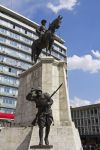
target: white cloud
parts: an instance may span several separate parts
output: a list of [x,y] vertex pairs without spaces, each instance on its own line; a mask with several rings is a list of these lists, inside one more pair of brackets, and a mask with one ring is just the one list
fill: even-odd
[[95,101],[96,105],[98,103],[100,103],[100,99],[99,99]]
[[91,51],[92,53],[95,57],[100,59],[100,51],[95,51],[93,50]]
[[39,1],[33,0],[23,0],[25,1],[21,0],[7,0],[9,1],[5,0],[0,0],[0,5],[2,5],[15,11],[29,18],[32,18],[34,14],[35,13],[41,8],[45,9],[43,8],[45,7],[46,9],[47,1],[46,4],[44,0],[37,0]]
[[57,13],[61,10],[64,9],[69,10],[73,10],[73,9],[75,5],[76,7],[78,0],[58,0],[58,4],[56,4],[49,2],[47,6],[49,8],[55,13]]
[[87,54],[89,55],[85,55],[80,57],[76,55],[72,55],[74,56],[68,58],[68,70],[81,70],[85,72],[88,71],[86,72],[93,73],[98,73],[96,72],[100,71],[100,59],[94,59],[91,55]]
[[73,107],[78,107],[88,105],[100,103],[100,98],[96,100],[93,102],[90,101],[92,100],[82,99],[80,98],[75,96],[73,100],[72,98],[70,101],[70,105]]
[[54,12],[55,13],[56,13],[62,9],[71,10],[72,10],[77,3],[78,0],[45,0],[47,1],[43,0],[23,0],[25,1],[21,0],[0,0],[0,5],[2,5],[9,8],[22,14],[22,15],[26,15],[25,16],[30,18],[32,17],[34,13],[39,12],[40,8],[41,9],[44,11],[46,11],[46,9],[50,8],[50,10]]
[[89,100],[81,99],[77,97],[73,97],[75,98],[70,100],[70,105],[73,107],[77,107],[81,106],[90,105],[91,103]]

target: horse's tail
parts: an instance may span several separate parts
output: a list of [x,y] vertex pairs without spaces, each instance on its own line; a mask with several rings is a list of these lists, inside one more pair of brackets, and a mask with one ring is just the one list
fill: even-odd
[[38,40],[33,41],[31,48],[31,59],[33,62],[33,59],[35,63],[37,60],[37,51],[38,53],[37,49],[38,41],[40,40],[36,39]]

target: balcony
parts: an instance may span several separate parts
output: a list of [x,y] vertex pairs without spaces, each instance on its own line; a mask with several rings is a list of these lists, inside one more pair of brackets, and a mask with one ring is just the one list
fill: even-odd
[[17,94],[13,94],[2,92],[0,92],[0,96],[10,97],[13,98],[17,99]]
[[14,87],[18,88],[19,85],[10,83],[11,82],[3,81],[0,80],[0,84],[2,85],[11,86],[9,87],[13,87],[16,88]]
[[18,75],[15,74],[15,73],[4,71],[6,70],[0,70],[0,74],[7,75],[12,77],[19,78]]
[[4,103],[0,103],[0,107],[7,108],[11,108],[15,109],[16,108],[16,104],[10,104]]

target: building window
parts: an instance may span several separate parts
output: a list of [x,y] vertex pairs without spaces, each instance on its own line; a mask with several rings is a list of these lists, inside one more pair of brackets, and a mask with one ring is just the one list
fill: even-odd
[[12,105],[16,106],[16,100],[12,98],[4,97],[3,98],[3,103],[5,104]]
[[85,119],[84,122],[85,122],[85,126],[87,126],[87,119]]
[[83,112],[81,110],[81,117],[83,117]]
[[10,44],[13,46],[17,46],[17,42],[13,41],[10,41]]
[[95,134],[95,127],[93,127],[92,130],[93,134]]
[[94,119],[90,120],[92,121],[92,125],[94,125]]
[[83,125],[83,119],[81,119],[81,125]]
[[3,62],[4,60],[4,56],[0,56],[0,61]]
[[13,29],[15,29],[15,24],[13,24]]
[[100,132],[99,127],[96,127],[96,131],[98,135]]
[[87,116],[91,115],[90,114],[90,110],[87,110]]
[[96,118],[95,120],[96,126],[98,123],[98,118]]
[[88,119],[88,123],[90,126],[90,119]]
[[95,107],[94,112],[96,115],[97,113],[97,109]]
[[25,30],[25,34],[27,34],[27,30]]
[[0,32],[5,34],[6,32],[7,34],[7,30],[6,30],[2,28],[0,28]]
[[0,37],[0,42],[6,42],[6,38]]
[[9,68],[9,72],[11,72],[11,68]]
[[93,115],[93,110],[91,110],[91,115]]

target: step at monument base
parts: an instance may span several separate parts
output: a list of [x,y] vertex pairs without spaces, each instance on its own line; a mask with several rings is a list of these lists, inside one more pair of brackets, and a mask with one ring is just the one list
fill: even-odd
[[[51,129],[49,136],[49,142],[52,146],[53,144],[53,148],[49,150],[82,150],[82,146],[80,140],[78,131],[75,127],[74,124],[71,126],[52,126]],[[33,129],[30,142],[29,146],[29,149],[27,150],[31,150],[33,149],[30,149],[30,146],[34,145],[38,145],[39,143],[39,134],[38,136],[39,132],[38,134],[39,130],[38,127],[33,127]],[[36,150],[40,150],[38,149],[36,149]],[[34,150],[35,150],[34,148],[33,150]]]

